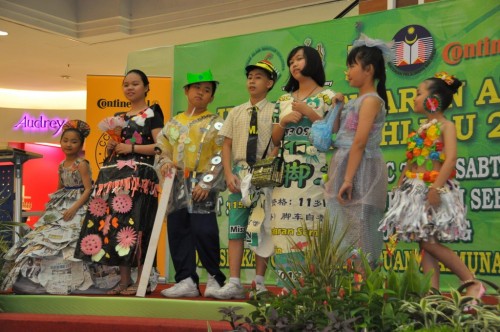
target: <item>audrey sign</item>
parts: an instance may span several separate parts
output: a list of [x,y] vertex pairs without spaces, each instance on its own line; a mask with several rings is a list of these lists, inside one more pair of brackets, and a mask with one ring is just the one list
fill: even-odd
[[23,131],[32,132],[51,133],[53,137],[61,133],[62,126],[68,120],[56,117],[50,118],[41,113],[37,118],[28,113],[25,113],[13,127],[14,130],[19,130]]

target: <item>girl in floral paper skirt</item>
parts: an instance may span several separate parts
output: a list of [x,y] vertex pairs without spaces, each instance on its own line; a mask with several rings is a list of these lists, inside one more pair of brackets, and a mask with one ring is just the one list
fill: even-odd
[[[107,145],[108,156],[100,170],[86,217],[83,222],[75,257],[109,266],[120,266],[120,280],[117,285],[108,291],[109,295],[136,295],[142,267],[146,254],[158,204],[158,176],[153,166],[155,158],[154,149],[157,135],[163,126],[164,119],[161,109],[156,105],[149,107],[146,101],[146,97],[149,90],[149,80],[141,70],[133,69],[128,72],[123,81],[122,86],[124,94],[130,103],[130,109],[116,115],[123,118],[123,128],[120,132],[120,136],[112,135]],[[138,276],[134,282],[131,275],[131,267],[138,267]]]

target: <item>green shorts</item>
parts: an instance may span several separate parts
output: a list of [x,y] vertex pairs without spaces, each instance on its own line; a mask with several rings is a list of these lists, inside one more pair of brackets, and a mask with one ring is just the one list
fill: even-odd
[[230,193],[228,196],[229,211],[228,224],[229,225],[228,230],[229,231],[228,236],[228,240],[241,239],[246,239],[246,231],[250,214],[251,208],[244,206],[241,201],[242,196],[241,193]]

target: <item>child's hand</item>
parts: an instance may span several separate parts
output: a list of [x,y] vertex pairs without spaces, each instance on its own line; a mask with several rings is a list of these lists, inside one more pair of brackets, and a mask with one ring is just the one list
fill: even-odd
[[429,204],[435,209],[439,207],[441,203],[441,200],[439,192],[435,188],[431,187],[430,187],[427,194],[427,199]]
[[231,193],[238,193],[242,190],[240,189],[241,183],[238,177],[232,173],[226,177],[226,183],[227,187]]
[[341,187],[340,187],[337,199],[342,206],[352,199],[352,193],[353,185],[351,182],[344,181]]
[[118,154],[122,154],[122,155],[131,153],[132,151],[132,145],[130,144],[121,143],[117,143],[117,144],[115,147],[115,152]]
[[73,219],[76,214],[77,209],[71,207],[63,213],[63,220],[65,221],[69,221]]
[[108,139],[107,145],[106,147],[108,151],[111,151],[115,149],[118,143],[118,142],[114,141],[116,140],[111,139],[109,141]]
[[305,102],[301,101],[293,101],[292,104],[292,110],[298,112],[302,115],[306,115],[310,110],[311,109]]
[[160,169],[160,172],[163,177],[170,177],[171,173],[172,173],[172,169],[176,168],[175,167],[173,163],[169,162],[168,162],[164,164],[163,164]]
[[294,111],[292,111],[281,119],[280,123],[283,127],[289,124],[290,123],[297,123],[301,120],[303,116],[300,112]]
[[209,190],[202,189],[199,185],[196,185],[192,192],[192,197],[195,202],[199,202],[204,200],[208,197],[209,191]]
[[343,103],[345,98],[344,97],[343,93],[336,93],[334,97],[333,98],[333,103]]

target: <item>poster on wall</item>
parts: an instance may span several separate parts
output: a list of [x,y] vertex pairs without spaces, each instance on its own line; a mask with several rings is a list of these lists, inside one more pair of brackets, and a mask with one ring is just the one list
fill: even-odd
[[[109,76],[89,75],[87,78],[87,109],[86,118],[88,123],[91,128],[95,128],[90,134],[86,141],[86,157],[90,162],[93,174],[97,175],[100,167],[105,157],[105,150],[106,144],[110,137],[107,133],[99,131],[98,127],[98,123],[105,118],[113,115],[119,112],[128,111],[130,108],[130,102],[125,98],[122,87],[123,76]],[[171,78],[165,77],[148,77],[150,84],[150,90],[146,98],[147,105],[159,104],[162,109],[165,119],[169,119],[171,106]]]
[[[322,56],[326,75],[326,85],[335,91],[341,92],[349,99],[355,98],[357,91],[349,86],[345,79],[346,54],[361,31],[370,37],[396,42],[397,59],[387,68],[387,89],[390,107],[383,132],[382,148],[389,174],[387,196],[391,202],[391,188],[396,184],[405,161],[406,140],[408,133],[418,127],[424,117],[415,113],[413,104],[418,84],[438,72],[445,71],[461,79],[464,84],[455,96],[451,107],[444,115],[456,124],[458,142],[457,179],[461,185],[464,203],[467,209],[468,240],[449,244],[476,276],[500,283],[500,174],[500,158],[498,147],[500,140],[500,92],[499,88],[500,66],[500,35],[496,18],[500,5],[494,0],[483,1],[480,6],[466,0],[442,1],[314,24],[178,46],[175,49],[174,114],[183,111],[187,104],[182,88],[187,72],[201,72],[209,68],[220,83],[214,99],[208,108],[225,118],[232,107],[248,101],[244,67],[263,59],[271,61],[281,73],[275,87],[267,97],[273,102],[280,96],[289,76],[286,60],[290,50],[299,45],[308,45],[317,49]],[[385,250],[382,256],[384,267],[404,271],[410,253],[418,245],[401,243],[391,258]],[[228,269],[227,236],[227,194],[222,194],[219,200],[218,216],[222,246],[221,255],[223,267]],[[254,268],[253,253],[245,248],[242,281],[252,281]],[[441,264],[441,278],[443,287],[456,286],[458,280]],[[276,277],[269,272],[266,281],[273,283]]]

